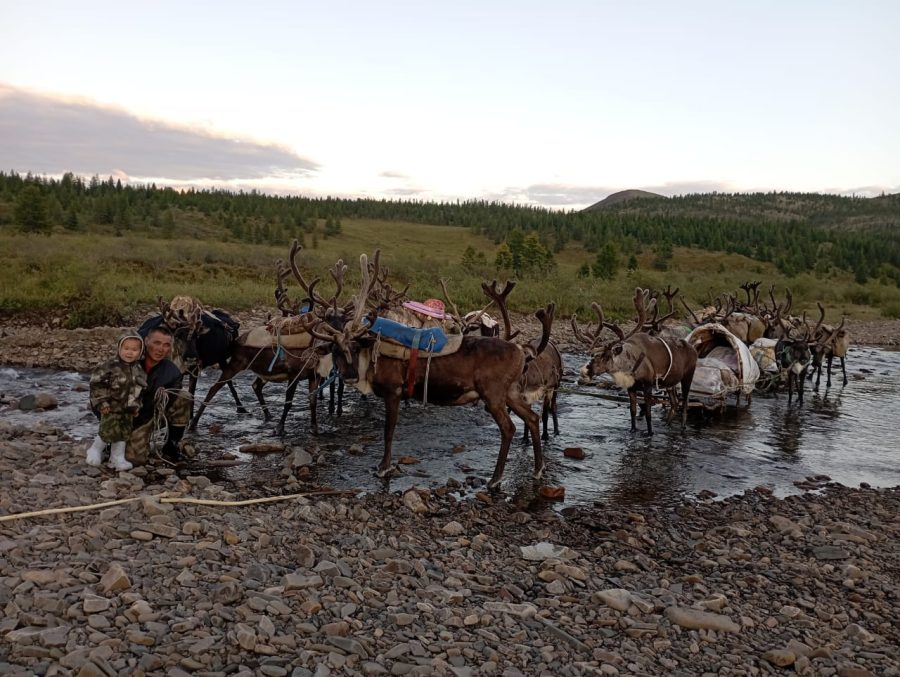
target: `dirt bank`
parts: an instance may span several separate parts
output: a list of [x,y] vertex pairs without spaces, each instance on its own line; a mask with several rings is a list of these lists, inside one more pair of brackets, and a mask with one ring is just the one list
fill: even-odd
[[[821,490],[780,500],[759,489],[722,501],[622,510],[607,505],[569,511],[529,513],[499,496],[457,500],[450,488],[401,496],[319,497],[240,507],[170,504],[151,497],[239,500],[202,476],[181,478],[167,470],[140,469],[117,475],[82,464],[83,450],[58,430],[25,430],[0,424],[0,514],[144,497],[139,501],[81,512],[0,522],[0,674],[77,675],[383,675],[748,675],[794,673],[851,677],[900,675],[900,628],[896,612],[900,588],[900,491],[829,486],[824,478],[809,480]],[[300,493],[307,488],[296,480],[285,490]]]

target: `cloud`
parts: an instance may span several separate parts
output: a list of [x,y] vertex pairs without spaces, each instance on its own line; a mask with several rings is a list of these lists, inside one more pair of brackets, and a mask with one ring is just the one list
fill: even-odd
[[98,174],[137,177],[161,177],[173,181],[211,180],[216,181],[251,180],[265,178],[298,178],[315,174],[318,164],[280,146],[213,135],[203,131],[157,121],[142,119],[128,112],[90,102],[66,100],[23,91],[0,84],[0,145],[3,169],[40,174],[57,174],[69,171],[84,175]]
[[399,179],[408,179],[409,177],[408,175],[401,172],[387,170],[380,173],[379,176],[384,178]]

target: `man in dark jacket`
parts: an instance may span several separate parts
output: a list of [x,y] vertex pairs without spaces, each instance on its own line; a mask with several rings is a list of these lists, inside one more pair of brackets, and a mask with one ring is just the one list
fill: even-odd
[[135,465],[145,464],[149,458],[151,437],[155,429],[157,411],[164,413],[166,420],[159,423],[168,426],[168,439],[161,451],[163,456],[172,460],[180,460],[179,445],[189,420],[190,403],[189,394],[182,388],[183,374],[171,359],[173,335],[167,327],[161,325],[150,331],[144,341],[145,349],[143,367],[147,377],[147,385],[143,395],[141,408],[134,422],[134,428],[126,449],[126,458]]

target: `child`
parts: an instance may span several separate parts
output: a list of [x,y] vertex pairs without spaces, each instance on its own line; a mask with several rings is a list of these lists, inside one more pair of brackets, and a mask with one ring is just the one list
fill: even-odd
[[147,384],[147,378],[140,362],[144,345],[143,340],[137,333],[128,333],[119,340],[117,348],[117,357],[101,365],[92,372],[90,383],[90,402],[92,410],[100,417],[99,433],[87,451],[86,462],[93,466],[101,465],[103,452],[108,444],[112,444],[108,466],[118,471],[130,470],[133,466],[125,458],[126,444],[131,435],[133,419],[140,409],[142,393]]

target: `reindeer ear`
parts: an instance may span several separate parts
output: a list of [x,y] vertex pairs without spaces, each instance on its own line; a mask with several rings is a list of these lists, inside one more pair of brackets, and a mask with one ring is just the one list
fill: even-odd
[[615,346],[612,349],[612,353],[615,357],[621,354],[624,348],[624,346],[620,344]]

